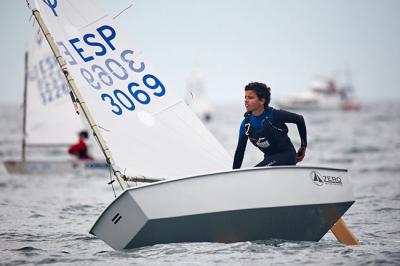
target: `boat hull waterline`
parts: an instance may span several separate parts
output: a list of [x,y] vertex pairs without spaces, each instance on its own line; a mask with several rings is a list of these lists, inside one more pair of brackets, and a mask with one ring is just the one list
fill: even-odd
[[105,209],[89,232],[101,239],[116,250],[128,249],[157,244],[187,242],[220,242],[224,243],[274,239],[280,239],[298,241],[319,241],[354,202],[354,198],[347,171],[342,169],[288,166],[290,167],[267,167],[236,170],[164,181],[127,189]]

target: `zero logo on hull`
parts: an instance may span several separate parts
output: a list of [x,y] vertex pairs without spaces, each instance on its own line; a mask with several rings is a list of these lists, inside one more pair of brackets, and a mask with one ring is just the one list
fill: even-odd
[[318,172],[314,171],[313,170],[310,174],[311,179],[315,185],[322,186],[324,183],[322,179],[322,177]]
[[312,171],[310,174],[310,175],[312,182],[318,186],[321,186],[325,184],[332,185],[343,185],[341,178],[338,176],[321,175],[320,173],[316,171]]

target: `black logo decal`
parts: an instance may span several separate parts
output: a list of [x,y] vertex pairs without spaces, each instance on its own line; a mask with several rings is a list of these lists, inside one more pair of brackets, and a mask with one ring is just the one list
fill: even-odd
[[116,224],[117,224],[122,217],[119,213],[117,213],[112,220],[113,223]]
[[315,185],[322,186],[323,184],[336,185],[343,185],[341,178],[338,176],[321,175],[320,173],[316,171],[312,171],[310,174],[311,179]]
[[310,174],[311,180],[312,178],[313,183],[319,186],[321,186],[325,183],[324,182],[321,175],[317,172],[316,171],[312,171]]

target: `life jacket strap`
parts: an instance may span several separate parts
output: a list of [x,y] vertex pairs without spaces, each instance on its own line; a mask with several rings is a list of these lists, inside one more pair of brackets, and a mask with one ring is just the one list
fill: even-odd
[[[267,116],[262,122],[262,123],[265,128],[268,124],[273,128],[279,131],[287,134],[286,130],[282,129],[278,127],[273,124],[273,114],[274,108],[271,107],[271,108]],[[247,112],[244,114],[245,120],[245,134],[249,137],[251,134],[252,129],[249,117],[251,113],[252,112]]]
[[249,117],[251,112],[247,112],[244,114],[245,120],[245,134],[248,138],[249,137],[251,129],[251,125]]

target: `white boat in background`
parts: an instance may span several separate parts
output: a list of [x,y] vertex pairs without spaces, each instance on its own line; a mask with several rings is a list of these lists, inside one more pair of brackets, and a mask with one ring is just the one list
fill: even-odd
[[185,99],[185,101],[189,106],[192,110],[202,121],[207,122],[211,120],[213,116],[214,111],[210,100],[206,93],[206,89],[204,80],[204,76],[201,74],[200,70],[196,69],[192,73],[190,78],[187,84]]
[[27,150],[65,150],[66,155],[68,146],[77,141],[77,133],[87,128],[86,123],[74,112],[74,108],[69,93],[69,89],[64,77],[45,38],[37,25],[35,25],[31,40],[29,51],[25,56],[25,79],[23,107],[23,131],[21,160],[10,160],[3,162],[8,173],[13,174],[54,174],[77,171],[84,169],[99,170],[105,171],[110,168],[103,160],[87,161],[78,161],[73,159],[67,160],[63,158],[58,160],[52,159],[27,159]]
[[350,85],[338,86],[335,80],[331,79],[319,79],[311,82],[308,90],[295,96],[288,97],[286,100],[278,101],[277,106],[282,109],[293,110],[341,110],[346,111],[355,110],[359,110],[361,107],[360,103],[353,97],[353,87]]
[[100,160],[90,160],[84,161],[68,160],[70,161],[62,160],[31,160],[19,161],[9,160],[4,162],[4,166],[9,174],[30,175],[51,175],[71,173],[77,173],[81,174],[85,172],[98,172],[105,173],[109,172],[109,166],[104,161]]
[[[161,243],[205,241],[230,242],[277,238],[290,240],[319,241],[330,228],[335,231],[340,218],[354,201],[350,181],[346,170],[311,167],[268,167],[251,169],[231,170],[232,158],[199,119],[179,97],[176,90],[163,83],[161,78],[139,54],[112,18],[99,8],[93,0],[64,0],[54,4],[31,0],[30,6],[66,76],[70,89],[77,99],[112,170],[123,191],[102,213],[90,231],[115,249],[126,249]],[[158,182],[129,188],[127,182],[138,180]],[[336,231],[339,241],[347,242],[342,237],[343,232]]]

